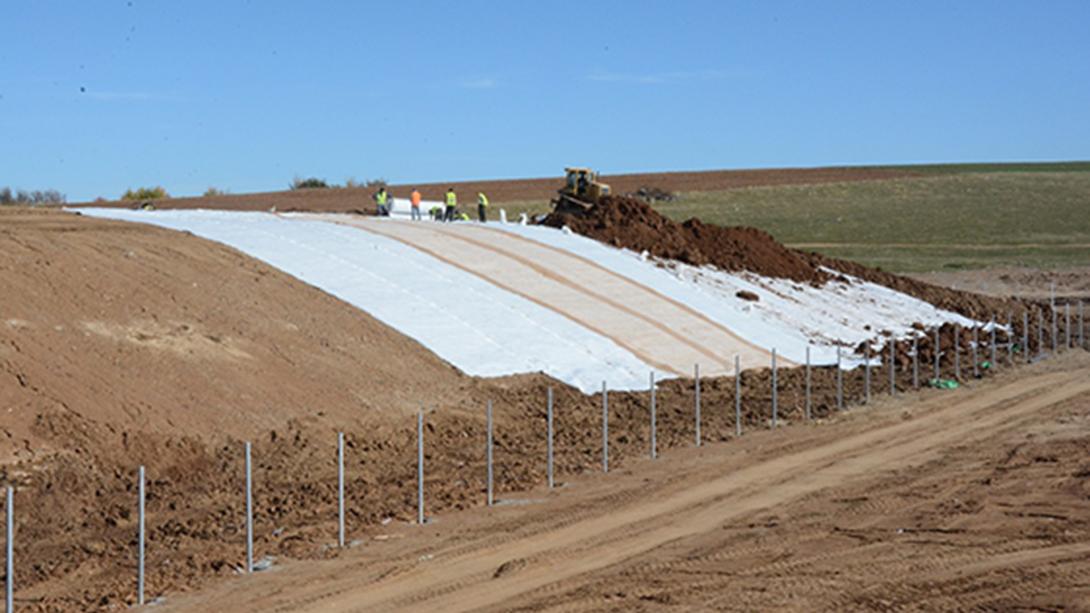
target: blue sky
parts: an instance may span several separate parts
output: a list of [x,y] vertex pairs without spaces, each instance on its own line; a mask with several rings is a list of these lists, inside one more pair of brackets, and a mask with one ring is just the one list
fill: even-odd
[[296,174],[334,180],[380,178],[401,182],[558,175],[564,165],[591,165],[605,172],[950,161],[1090,159],[1090,2],[917,1],[605,2],[202,2],[6,0],[0,10],[0,186],[62,190],[72,201],[119,194],[128,187],[162,184],[174,195],[198,194],[211,185],[238,193],[283,189]]

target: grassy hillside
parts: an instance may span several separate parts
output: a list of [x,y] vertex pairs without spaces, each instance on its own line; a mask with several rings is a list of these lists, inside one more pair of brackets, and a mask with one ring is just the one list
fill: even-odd
[[898,271],[924,271],[1006,265],[1058,267],[1090,263],[1090,172],[1084,170],[1071,172],[1006,170],[999,172],[939,172],[920,178],[807,186],[780,186],[685,194],[679,202],[659,204],[660,211],[678,220],[694,217],[723,225],[750,225],[765,229],[785,243]]
[[[909,171],[915,176],[879,180],[800,185],[768,185],[712,191],[682,191],[677,202],[656,204],[659,210],[678,221],[694,217],[721,225],[751,225],[768,231],[785,243],[901,272],[922,272],[1011,265],[1054,268],[1090,264],[1090,162],[1063,162],[1055,163],[955,164],[883,167],[890,170]],[[549,209],[546,200],[503,203],[509,214],[525,211],[538,214]]]

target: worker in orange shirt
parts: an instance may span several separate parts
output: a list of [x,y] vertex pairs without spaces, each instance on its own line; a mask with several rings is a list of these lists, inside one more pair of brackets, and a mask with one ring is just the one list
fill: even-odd
[[410,195],[411,205],[411,220],[420,220],[422,219],[420,211],[421,194],[415,187]]

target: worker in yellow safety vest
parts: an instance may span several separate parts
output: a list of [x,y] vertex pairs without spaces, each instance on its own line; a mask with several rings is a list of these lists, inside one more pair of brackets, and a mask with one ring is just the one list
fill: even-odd
[[487,197],[483,192],[479,192],[477,197],[478,199],[478,215],[480,223],[487,223],[487,208],[489,205],[489,201]]
[[445,198],[445,202],[444,221],[450,222],[454,220],[455,213],[457,206],[457,197],[453,187],[448,189]]
[[385,187],[380,187],[380,189],[372,196],[376,203],[379,216],[389,216],[389,195],[387,192]]

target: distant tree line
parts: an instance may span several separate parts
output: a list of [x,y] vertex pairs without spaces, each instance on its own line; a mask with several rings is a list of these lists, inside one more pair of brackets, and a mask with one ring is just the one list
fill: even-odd
[[316,177],[307,177],[305,178],[296,176],[289,186],[291,190],[312,189],[361,188],[376,189],[387,186],[387,182],[381,178],[368,180],[362,183],[353,178],[348,178],[343,186],[333,183],[329,183],[324,179]]
[[133,200],[139,200],[137,201],[160,199],[170,197],[166,190],[159,185],[154,187],[141,187],[134,190],[130,188],[122,194],[121,199],[126,201]]
[[0,205],[29,205],[62,204],[66,203],[66,196],[62,193],[56,190],[25,190],[19,189],[14,191],[9,187],[0,188]]

